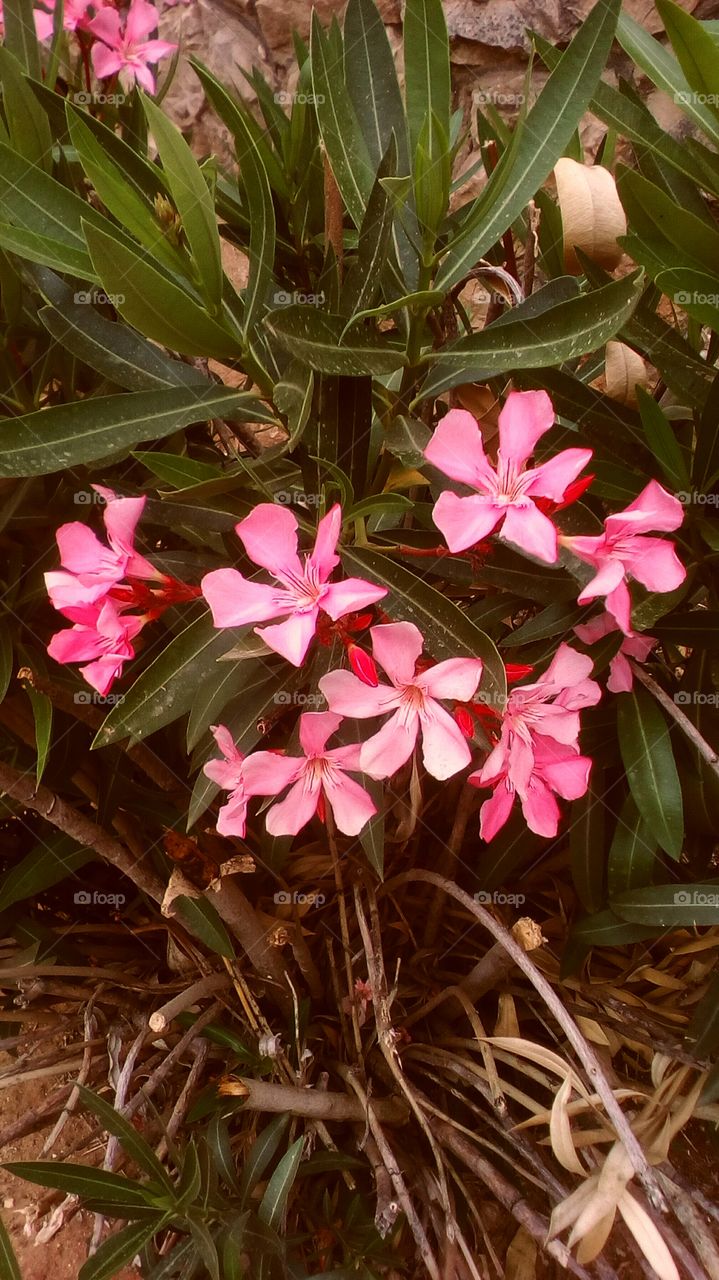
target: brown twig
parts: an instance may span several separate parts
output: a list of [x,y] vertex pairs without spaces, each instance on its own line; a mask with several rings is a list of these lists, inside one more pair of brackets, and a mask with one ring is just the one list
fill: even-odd
[[231,985],[230,979],[228,974],[211,973],[187,988],[151,1014],[149,1020],[149,1026],[152,1031],[160,1034],[165,1032],[174,1018],[206,996]]
[[[345,1094],[283,1085],[247,1078],[241,1078],[229,1082],[222,1089],[223,1094],[244,1098],[244,1110],[301,1116],[312,1120],[363,1123],[367,1120],[367,1111],[361,1104]],[[401,1126],[406,1124],[409,1116],[408,1108],[401,1098],[386,1098],[372,1101],[372,1106],[379,1122],[386,1125]]]
[[632,661],[631,664],[634,675],[643,684],[696,748],[698,752],[715,773],[719,776],[719,756],[706,741],[695,726],[677,704],[651,676],[644,669],[640,664]]

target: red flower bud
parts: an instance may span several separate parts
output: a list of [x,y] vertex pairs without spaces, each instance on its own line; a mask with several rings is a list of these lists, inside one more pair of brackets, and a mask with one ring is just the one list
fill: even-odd
[[347,647],[347,654],[351,669],[362,683],[368,686],[376,688],[379,683],[377,670],[373,659],[369,654],[351,641]]
[[505,664],[506,677],[508,684],[514,683],[519,680],[532,673],[534,669],[532,665],[522,664]]
[[474,720],[468,708],[464,705],[458,704],[454,709],[453,715],[454,719],[462,734],[468,739],[472,739],[474,735]]

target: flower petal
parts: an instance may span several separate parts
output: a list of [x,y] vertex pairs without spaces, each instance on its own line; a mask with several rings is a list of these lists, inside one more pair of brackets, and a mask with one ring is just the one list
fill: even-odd
[[249,580],[236,570],[228,568],[212,571],[204,576],[200,584],[203,595],[211,610],[215,627],[234,627],[267,620],[287,613],[290,606],[283,604],[276,588],[269,585]]
[[339,782],[331,775],[324,781],[324,790],[338,829],[347,836],[357,836],[369,820],[377,811],[376,806],[367,792],[359,783],[343,774]]
[[477,494],[466,497],[460,497],[448,490],[441,493],[432,511],[432,519],[444,537],[448,547],[454,553],[464,551],[489,535],[504,516],[506,508],[496,504],[492,498]]
[[630,555],[624,557],[627,567],[634,578],[649,590],[655,592],[667,592],[676,589],[685,579],[686,571],[678,557],[673,543],[665,539],[645,537],[632,538]]
[[425,768],[431,775],[439,780],[444,780],[454,775],[467,766],[471,760],[471,753],[467,741],[454,720],[442,706],[432,699],[427,699],[423,708],[419,713],[422,730],[422,751]]
[[247,797],[239,790],[230,795],[227,803],[219,809],[216,830],[220,836],[237,836],[244,839],[246,831]]
[[352,612],[364,609],[382,599],[387,593],[387,589],[376,584],[357,578],[348,578],[338,582],[328,584],[320,601],[320,606],[334,621]]
[[417,678],[416,682],[421,689],[434,698],[449,698],[464,702],[468,701],[474,696],[482,674],[483,664],[480,659],[462,658],[455,658],[439,662]]
[[529,496],[542,496],[559,503],[563,500],[566,489],[577,477],[590,460],[593,454],[591,449],[571,448],[563,451],[540,465],[531,473],[533,477],[531,482],[524,491]]
[[493,485],[495,478],[494,472],[485,454],[481,432],[474,417],[467,410],[453,409],[440,420],[429,443],[424,451],[424,455],[428,462],[456,481],[484,491],[487,484]]
[[623,511],[608,517],[605,524],[608,537],[621,536],[624,532],[633,533],[643,533],[655,531],[666,532],[675,530],[682,524],[684,517],[684,509],[680,501],[668,492],[655,480],[651,480],[633,502]]
[[507,506],[505,521],[499,535],[502,540],[520,548],[528,554],[546,563],[555,563],[558,557],[557,532],[551,520],[530,501],[525,503]]
[[308,712],[301,714],[299,722],[299,738],[302,749],[307,757],[324,755],[324,749],[328,740],[336,731],[342,721],[342,716],[331,712]]
[[294,666],[298,667],[302,665],[310,644],[315,633],[318,614],[318,608],[294,613],[282,623],[260,629],[255,627],[256,632],[272,650],[278,653]]
[[395,685],[408,683],[413,680],[417,661],[423,651],[423,637],[418,628],[411,622],[399,622],[375,626],[370,629],[374,657]]
[[342,518],[340,504],[334,504],[330,511],[319,521],[314,549],[307,559],[316,570],[320,581],[324,583],[339,563],[340,558],[335,551],[341,528]]
[[499,415],[499,455],[504,463],[512,462],[517,468],[521,468],[534,451],[537,441],[553,425],[555,416],[551,400],[544,390],[510,393]]
[[243,761],[243,785],[247,796],[266,795],[277,795],[300,776],[306,768],[306,760],[302,757],[287,756],[271,751],[261,750],[250,755]]
[[548,786],[539,778],[533,776],[524,796],[521,797],[522,811],[529,829],[537,835],[549,838],[556,836],[560,817],[560,810],[554,795]]
[[397,711],[382,727],[376,734],[371,737],[362,745],[360,753],[360,765],[363,772],[376,779],[390,777],[410,758],[415,745],[419,728],[419,718],[415,715],[409,718]]
[[266,817],[266,829],[271,836],[296,835],[310,820],[316,811],[321,791],[320,779],[306,773],[290,789],[284,800],[272,806],[268,811]]
[[331,710],[342,715],[361,719],[374,717],[386,713],[397,706],[401,695],[392,687],[382,684],[372,687],[359,680],[353,673],[345,670],[335,670],[322,677],[319,681],[319,687],[326,699]]
[[249,558],[278,577],[288,574],[302,577],[302,567],[297,551],[298,527],[296,517],[285,507],[271,503],[263,503],[257,505],[250,514],[236,526],[236,532],[243,543]]
[[484,803],[480,811],[480,838],[486,842],[491,841],[497,833],[506,823],[510,815],[514,802],[514,793],[506,779],[501,779],[495,788],[492,794]]

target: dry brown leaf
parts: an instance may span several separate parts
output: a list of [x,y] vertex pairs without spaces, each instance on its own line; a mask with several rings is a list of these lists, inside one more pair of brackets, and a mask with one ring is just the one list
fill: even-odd
[[537,1244],[524,1227],[520,1227],[511,1242],[506,1254],[504,1274],[507,1280],[535,1280],[537,1273]]
[[563,227],[565,268],[575,274],[580,274],[582,269],[575,252],[575,247],[579,248],[593,260],[608,270],[614,269],[624,253],[616,240],[627,233],[626,219],[613,176],[608,170],[599,165],[588,166],[564,156],[555,165],[554,172]]
[[651,1218],[629,1191],[625,1190],[624,1194],[619,1200],[618,1209],[627,1226],[645,1257],[660,1280],[680,1280],[680,1275],[667,1246]]
[[551,1109],[549,1130],[552,1149],[556,1158],[563,1167],[569,1171],[584,1176],[586,1172],[576,1153],[567,1108],[571,1093],[571,1080],[567,1077],[560,1087],[556,1095]]
[[642,357],[626,344],[616,341],[611,341],[606,344],[605,363],[605,390],[608,397],[620,403],[633,407],[637,404],[637,385],[645,389],[648,384],[648,370]]

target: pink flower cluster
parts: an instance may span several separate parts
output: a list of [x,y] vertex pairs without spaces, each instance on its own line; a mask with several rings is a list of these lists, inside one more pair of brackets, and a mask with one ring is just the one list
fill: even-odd
[[[152,37],[158,26],[159,15],[154,5],[145,0],[132,0],[122,16],[118,8],[101,0],[65,0],[63,14],[63,28],[91,44],[92,68],[96,77],[103,81],[118,74],[122,85],[128,90],[137,84],[150,93],[155,93],[155,77],[150,67],[174,51],[177,45]],[[35,9],[35,24],[38,38],[43,41],[53,38],[56,0],[40,0]],[[165,0],[166,4],[176,4],[178,0]]]
[[[86,663],[79,669],[87,683],[104,696],[121,673],[125,661],[135,656],[133,642],[144,626],[171,604],[189,600],[199,595],[199,589],[178,582],[159,571],[134,548],[135,531],[145,505],[146,498],[122,498],[103,486],[93,485],[94,491],[104,503],[103,518],[107,539],[106,545],[82,522],[73,522],[61,526],[56,534],[62,570],[45,573],[45,582],[51,602],[57,611],[75,625],[52,636],[47,652],[59,663]],[[140,606],[141,614],[127,614],[127,609]]]
[[[74,626],[53,636],[48,652],[60,662],[83,662],[82,675],[103,694],[133,654],[133,642],[144,625],[170,604],[204,595],[217,628],[251,626],[270,649],[296,667],[304,665],[311,644],[342,640],[350,667],[328,671],[318,683],[329,710],[300,715],[300,755],[265,749],[243,758],[225,725],[212,729],[222,758],[206,763],[205,774],[230,794],[217,820],[219,834],[245,837],[248,802],[255,797],[281,797],[267,809],[266,826],[271,835],[295,835],[316,813],[323,819],[329,809],[340,832],[356,836],[376,811],[374,802],[355,774],[378,780],[391,778],[420,749],[425,772],[442,782],[475,764],[468,781],[492,792],[481,807],[480,832],[489,841],[506,822],[517,800],[529,829],[547,838],[556,834],[560,817],[559,801],[580,798],[587,790],[592,760],[579,752],[580,711],[596,704],[601,696],[591,657],[562,642],[543,675],[525,684],[532,667],[506,668],[510,691],[502,707],[489,707],[478,692],[484,664],[476,657],[456,657],[437,662],[423,653],[424,638],[413,622],[391,622],[376,610],[387,589],[361,578],[336,578],[342,512],[337,504],[319,521],[312,550],[300,552],[298,519],[283,506],[263,502],[235,527],[247,557],[261,572],[250,577],[231,567],[208,572],[197,589],[166,577],[134,549],[134,534],[146,499],[118,498],[112,491],[94,486],[104,501],[105,544],[79,522],[63,526],[57,533],[62,569],[45,575],[51,602]],[[425,453],[429,462],[474,493],[441,492],[432,514],[452,553],[467,551],[494,532],[537,561],[556,564],[561,546],[596,572],[577,595],[580,605],[603,597],[607,609],[574,629],[580,641],[590,646],[614,631],[622,634],[620,647],[611,662],[607,686],[612,693],[631,689],[631,660],[645,661],[655,641],[631,630],[631,579],[658,593],[674,590],[686,576],[672,542],[649,534],[677,529],[683,517],[682,505],[653,480],[626,510],[606,518],[601,535],[568,537],[558,532],[551,516],[579,496],[591,478],[579,478],[592,451],[572,448],[531,466],[534,448],[553,423],[552,404],[544,392],[511,393],[500,415],[497,463],[487,457],[477,423],[463,410],[453,410],[442,419]],[[365,739],[348,743],[344,718],[371,722]],[[474,757],[475,717],[491,739],[480,764]],[[353,637],[369,627],[371,656]],[[346,741],[327,747],[337,734]]]

